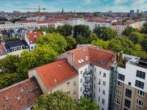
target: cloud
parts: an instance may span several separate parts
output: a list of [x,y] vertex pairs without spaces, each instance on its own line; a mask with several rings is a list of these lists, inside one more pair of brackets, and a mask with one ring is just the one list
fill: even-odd
[[120,5],[124,4],[128,2],[128,0],[114,0],[114,5]]

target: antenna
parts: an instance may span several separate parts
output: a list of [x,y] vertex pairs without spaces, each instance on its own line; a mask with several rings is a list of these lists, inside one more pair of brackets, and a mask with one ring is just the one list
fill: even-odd
[[40,8],[40,5],[38,5],[38,8],[23,8],[26,9],[31,9],[38,10],[38,22],[40,19],[40,10],[46,10],[46,8]]

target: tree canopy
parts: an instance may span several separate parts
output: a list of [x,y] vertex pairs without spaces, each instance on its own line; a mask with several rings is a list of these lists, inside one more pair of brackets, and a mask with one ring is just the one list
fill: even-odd
[[38,100],[35,101],[35,105],[33,106],[33,110],[99,110],[98,105],[96,102],[91,102],[91,99],[86,98],[84,97],[80,98],[77,102],[73,102],[75,101],[66,93],[58,91],[55,92],[47,95],[41,95]]
[[58,33],[48,33],[48,34],[40,36],[41,37],[37,38],[37,42],[36,40],[37,44],[37,46],[43,47],[45,45],[52,48],[53,50],[59,54],[63,52],[65,51],[63,50],[65,50],[67,46],[67,42],[66,42],[65,38]]
[[117,36],[117,32],[116,31],[111,29],[112,28],[106,27],[97,27],[94,29],[94,33],[100,38],[106,41],[107,40],[109,40],[116,37]]
[[73,49],[76,44],[76,42],[75,38],[72,37],[72,36],[68,36],[64,39],[66,39],[67,45],[67,50]]
[[139,31],[138,30],[130,26],[129,26],[127,27],[126,27],[122,34],[122,35],[129,36],[131,34],[129,33],[135,32]]

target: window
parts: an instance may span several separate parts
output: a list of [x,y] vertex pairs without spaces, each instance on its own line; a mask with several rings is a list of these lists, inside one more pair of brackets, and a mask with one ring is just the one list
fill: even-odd
[[98,100],[100,103],[100,96],[98,96]]
[[101,75],[101,71],[100,70],[99,75]]
[[122,82],[118,81],[117,82],[117,86],[121,87],[122,86]]
[[67,85],[70,85],[70,81],[67,81]]
[[73,85],[76,86],[76,82],[75,80]]
[[98,84],[102,83],[101,82],[101,79],[100,78]]
[[137,99],[137,105],[141,107],[143,107],[143,102]]
[[130,108],[131,102],[129,100],[125,99],[125,106],[129,108]]
[[125,80],[125,76],[119,73],[118,74],[118,79],[124,81]]
[[73,95],[76,95],[76,90],[74,90]]
[[94,90],[95,88],[95,83],[94,85]]
[[82,75],[82,70],[81,73]]
[[85,72],[87,72],[87,68],[86,67]]
[[96,69],[95,67],[95,71],[96,73]]
[[33,47],[30,48],[33,49]]
[[82,79],[80,79],[81,84],[82,83]]
[[106,82],[104,80],[103,83],[104,87],[106,84]]
[[115,93],[120,96],[121,95],[121,91],[120,91],[116,89]]
[[138,70],[136,72],[136,77],[138,77],[144,79],[145,79],[145,77],[146,73]]
[[118,105],[120,105],[120,100],[119,99],[115,99],[115,103]]
[[96,76],[94,76],[94,80],[96,80]]
[[82,87],[81,86],[80,91],[82,91]]
[[131,85],[131,82],[128,82],[128,85]]
[[106,77],[106,73],[105,74],[104,72],[103,77]]
[[144,87],[144,83],[140,81],[136,80],[135,85],[135,86],[140,88],[143,89]]
[[2,50],[0,50],[0,55],[2,52]]
[[104,108],[101,109],[104,110]]
[[105,104],[105,100],[103,98],[102,100],[102,104],[104,105]]
[[138,90],[138,95],[144,97],[144,92],[140,90]]
[[114,107],[114,110],[118,110],[118,109]]
[[103,94],[105,95],[105,90],[103,90]]
[[68,96],[70,93],[70,91],[67,91]]
[[100,89],[99,87],[99,91],[100,93]]
[[126,96],[130,98],[131,98],[132,91],[128,89],[126,89]]
[[60,89],[60,93],[61,92],[64,90]]
[[129,110],[125,108],[124,108],[124,110]]

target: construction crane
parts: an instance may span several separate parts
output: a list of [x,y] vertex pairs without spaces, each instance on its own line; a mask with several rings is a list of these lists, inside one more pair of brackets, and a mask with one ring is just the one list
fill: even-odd
[[40,19],[39,20],[40,17],[40,10],[46,10],[46,8],[40,8],[40,5],[38,5],[38,8],[24,8],[27,9],[31,9],[38,10],[38,22]]

